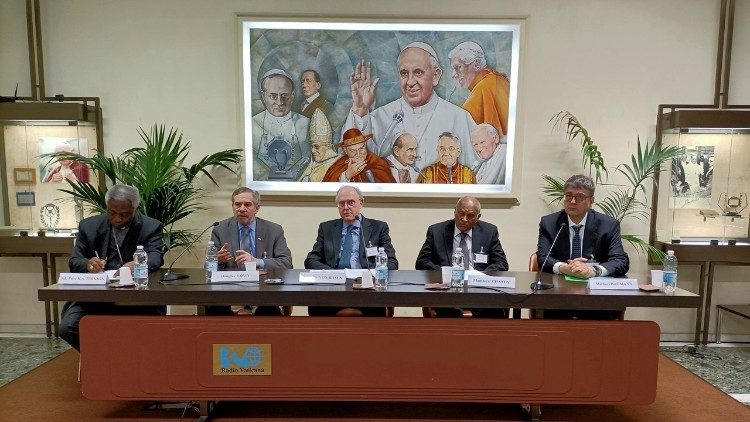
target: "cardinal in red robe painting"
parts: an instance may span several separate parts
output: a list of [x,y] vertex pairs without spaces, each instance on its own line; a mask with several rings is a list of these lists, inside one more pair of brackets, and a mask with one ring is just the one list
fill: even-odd
[[372,135],[363,135],[359,129],[353,128],[344,132],[343,139],[340,145],[346,154],[332,164],[323,178],[323,182],[344,182],[367,183],[396,183],[387,161],[367,150],[366,142]]

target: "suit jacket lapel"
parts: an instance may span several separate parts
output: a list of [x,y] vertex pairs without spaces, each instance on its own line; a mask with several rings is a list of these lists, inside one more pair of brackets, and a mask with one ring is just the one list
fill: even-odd
[[453,221],[449,221],[445,228],[443,236],[444,236],[444,244],[446,256],[450,266],[452,260],[453,248],[453,236],[455,228],[455,225]]
[[549,241],[553,241],[555,235],[560,228],[560,224],[565,224],[565,226],[562,230],[556,243],[553,248],[552,256],[562,261],[566,261],[570,259],[571,240],[570,239],[570,230],[567,215],[563,209],[559,215],[552,233],[553,238]]
[[338,218],[333,225],[333,230],[334,232],[332,236],[331,249],[330,251],[332,259],[329,263],[330,266],[335,268],[337,265],[340,257],[341,241],[341,235],[343,227],[343,220]]
[[584,228],[584,235],[582,247],[582,257],[589,259],[594,255],[594,247],[598,237],[599,220],[593,210],[589,210],[586,224]]
[[371,243],[370,237],[372,234],[372,222],[368,219],[367,219],[362,215],[361,221],[360,240],[358,247],[360,258],[360,264],[364,267],[362,268],[367,268],[366,262],[367,258],[365,248],[369,245],[368,242]]
[[[256,240],[256,258],[262,258],[265,251],[266,253],[267,243],[267,233],[268,229],[267,225],[264,220],[256,218],[256,234],[255,232]],[[267,253],[268,258],[272,256],[271,253]]]
[[[479,253],[483,246],[484,236],[482,229],[478,223],[472,228],[472,240],[471,253],[474,254]],[[482,253],[486,253],[486,251],[482,251]]]
[[[108,219],[104,218],[103,222],[97,229],[96,234],[94,238],[94,245],[99,244],[97,252],[101,258],[105,259],[108,255],[108,250],[110,243],[110,234],[111,226]],[[105,239],[101,242],[98,242],[98,239]]]

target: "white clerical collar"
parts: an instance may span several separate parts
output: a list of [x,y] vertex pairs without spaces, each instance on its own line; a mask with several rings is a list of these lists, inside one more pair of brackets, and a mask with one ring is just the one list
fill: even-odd
[[398,170],[409,170],[410,166],[402,164],[398,160],[394,155],[391,155],[387,157],[388,161]]
[[425,114],[434,111],[437,106],[439,99],[435,92],[433,92],[428,102],[422,106],[414,107],[410,106],[406,101],[403,96],[400,98],[401,102],[402,110],[409,111],[414,114]]
[[320,95],[319,91],[306,98],[305,101],[307,105],[311,104],[316,98],[320,96]]
[[277,117],[272,114],[267,110],[266,109],[267,117],[268,117],[278,125],[282,125],[286,123],[292,119],[292,113],[291,111],[285,115],[281,117]]

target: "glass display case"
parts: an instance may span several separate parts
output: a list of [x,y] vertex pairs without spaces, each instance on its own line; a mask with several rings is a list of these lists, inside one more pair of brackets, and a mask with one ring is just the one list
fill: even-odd
[[63,231],[76,228],[78,223],[84,216],[83,206],[61,190],[70,188],[67,181],[87,181],[96,184],[95,174],[84,163],[67,160],[53,160],[43,156],[48,153],[66,151],[90,156],[102,148],[101,119],[100,109],[85,102],[15,102],[0,104],[0,176],[2,180],[3,226],[35,233],[41,231]]
[[674,145],[684,149],[682,156],[665,165],[659,174],[656,199],[654,203],[652,230],[653,240],[661,244],[689,244],[724,245],[747,244],[750,237],[748,197],[750,193],[750,112],[744,111],[710,110],[682,110],[663,114],[661,124],[661,145]]

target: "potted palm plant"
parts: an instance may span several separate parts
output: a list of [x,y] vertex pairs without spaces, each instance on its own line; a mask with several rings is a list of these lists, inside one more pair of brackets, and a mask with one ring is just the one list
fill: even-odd
[[[594,206],[600,211],[622,222],[631,218],[646,221],[650,213],[646,189],[647,184],[655,183],[654,176],[662,164],[683,153],[682,148],[674,146],[663,146],[659,144],[646,142],[644,146],[638,137],[636,152],[631,155],[630,163],[622,163],[615,167],[616,172],[625,177],[626,184],[616,185],[608,182],[609,173],[600,150],[591,137],[588,131],[573,114],[567,111],[561,111],[550,119],[555,128],[561,128],[566,132],[568,142],[578,140],[581,144],[582,166],[588,171],[589,177],[595,180],[596,184],[605,186],[607,191],[604,195],[596,194],[598,199]],[[622,233],[621,238],[632,245],[638,250],[645,253],[651,260],[661,262],[665,253],[651,245],[638,235]],[[550,204],[560,202],[564,195],[564,179],[544,174],[543,191],[549,199]]]
[[106,192],[106,185],[125,184],[138,188],[141,198],[139,212],[162,222],[164,226],[163,237],[166,250],[176,247],[188,245],[197,236],[192,230],[175,229],[175,223],[192,214],[205,208],[202,204],[204,190],[196,184],[197,177],[201,174],[205,175],[213,184],[219,186],[208,170],[216,165],[236,174],[236,164],[242,160],[242,149],[231,149],[217,152],[203,157],[196,163],[189,166],[183,165],[190,149],[190,143],[184,140],[181,132],[172,127],[167,132],[164,125],[154,124],[147,132],[140,126],[138,132],[145,145],[141,147],[132,148],[118,155],[107,156],[100,151],[91,157],[69,152],[58,152],[45,155],[58,159],[76,160],[86,164],[96,174],[98,179],[107,182],[96,185],[86,182],[68,180],[69,188],[59,189],[71,195],[74,200],[83,204],[93,212],[105,212],[106,208],[105,196]]

